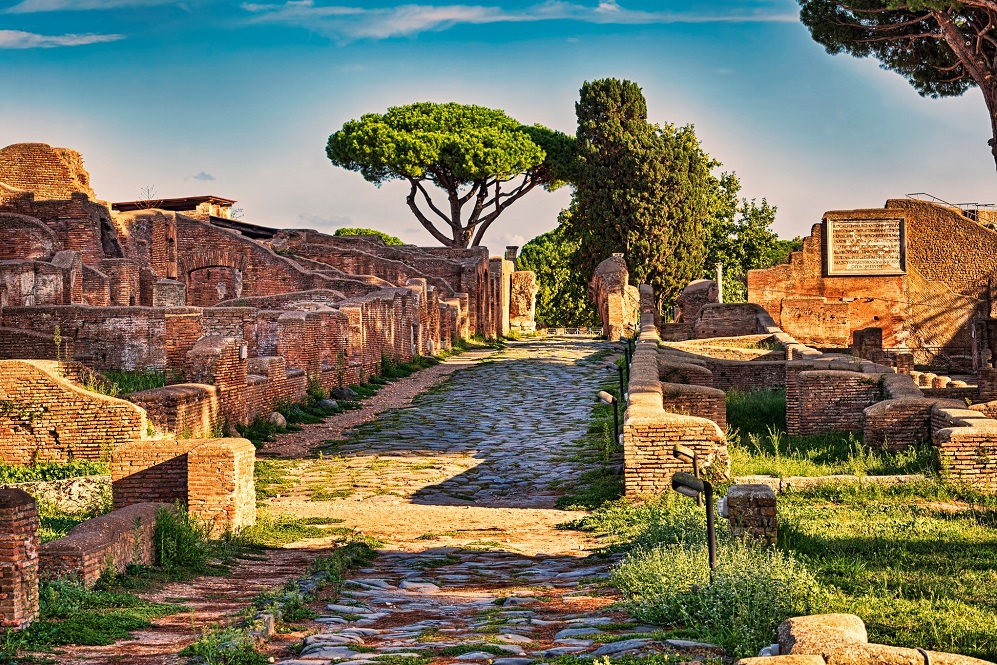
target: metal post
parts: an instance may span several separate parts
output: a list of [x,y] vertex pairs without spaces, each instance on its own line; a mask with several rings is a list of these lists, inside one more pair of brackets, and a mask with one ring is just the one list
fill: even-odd
[[706,513],[708,537],[708,552],[711,575],[716,566],[717,548],[715,526],[713,489],[711,483],[703,480],[704,492],[706,496]]

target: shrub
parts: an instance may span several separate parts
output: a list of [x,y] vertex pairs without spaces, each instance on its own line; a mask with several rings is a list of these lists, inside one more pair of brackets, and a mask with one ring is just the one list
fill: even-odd
[[737,657],[751,656],[775,640],[777,626],[788,617],[817,613],[828,607],[830,595],[806,567],[791,556],[773,548],[764,548],[749,542],[737,540],[722,544],[719,550],[717,567],[711,576],[705,544],[665,545],[633,553],[614,573],[614,582],[626,597],[628,606],[638,619],[656,624],[679,625],[696,631],[697,636],[725,647],[730,655]]
[[195,572],[208,570],[212,555],[212,549],[209,541],[210,529],[207,525],[200,523],[190,515],[186,508],[178,504],[173,509],[161,508],[157,513],[157,518],[154,534],[156,565],[168,570],[186,569]]

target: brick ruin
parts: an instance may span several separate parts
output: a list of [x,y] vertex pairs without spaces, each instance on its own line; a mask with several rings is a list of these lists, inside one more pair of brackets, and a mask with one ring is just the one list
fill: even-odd
[[851,347],[857,330],[880,328],[886,348],[911,349],[919,364],[930,364],[940,355],[967,369],[979,368],[986,360],[985,333],[981,335],[980,326],[991,314],[992,284],[997,275],[997,233],[985,217],[956,208],[912,199],[890,199],[883,208],[827,212],[805,240],[802,251],[793,253],[788,264],[748,272],[748,300],[763,306],[777,325],[804,343],[819,347]]
[[[388,246],[375,236],[336,237],[314,231],[271,229],[231,218],[232,200],[211,196],[109,203],[97,198],[79,152],[32,142],[0,148],[0,462],[15,464],[85,459],[111,464],[114,512],[43,548],[41,562],[48,575],[71,571],[91,583],[110,560],[116,568],[148,560],[148,525],[135,529],[135,516],[149,523],[158,507],[180,501],[217,536],[255,523],[254,448],[247,439],[210,437],[271,413],[277,403],[304,399],[310,387],[330,388],[357,383],[380,374],[384,359],[400,363],[438,352],[472,336],[492,337],[531,329],[536,285],[532,273],[515,271],[515,250],[492,258],[486,248],[459,249]],[[0,628],[26,626],[37,612],[37,512],[30,497],[0,492],[0,541]],[[95,371],[163,371],[169,385],[117,397],[98,394],[85,387]]]
[[[952,377],[915,370],[912,353],[887,353],[882,346],[885,333],[877,328],[857,330],[855,347],[837,352],[807,346],[779,327],[765,308],[755,303],[719,304],[707,298],[689,299],[695,307],[677,323],[655,323],[655,313],[642,306],[640,329],[632,361],[623,429],[625,490],[629,495],[666,491],[675,472],[689,470],[688,464],[673,457],[672,448],[677,443],[695,450],[706,473],[715,478],[728,478],[730,468],[726,445],[726,392],[785,389],[787,433],[802,436],[832,432],[851,432],[862,437],[866,446],[902,449],[925,442],[935,445],[943,475],[956,482],[970,484],[986,491],[997,491],[997,369],[980,367],[973,376]],[[686,292],[709,293],[709,287],[699,282]],[[644,301],[652,302],[647,284],[638,289]]]
[[623,254],[617,252],[598,265],[588,288],[588,294],[594,303],[603,327],[603,335],[609,340],[617,340],[624,336],[632,337],[635,332],[640,318],[641,306],[641,296],[638,288],[629,284],[629,275]]
[[[515,271],[515,248],[504,257],[490,257],[487,248],[458,249],[387,245],[376,236],[336,237],[314,231],[273,229],[231,219],[232,200],[211,196],[111,203],[97,200],[79,153],[38,143],[11,145],[0,150],[0,359],[73,360],[95,370],[154,370],[168,373],[172,386],[127,396],[161,429],[184,436],[204,436],[222,424],[244,424],[271,411],[277,401],[302,399],[310,382],[328,388],[355,383],[380,373],[383,358],[405,363],[416,354],[430,355],[474,334],[489,338],[531,328],[536,283],[531,273]],[[12,426],[0,418],[0,460],[23,462],[23,434],[16,441],[2,433]]]

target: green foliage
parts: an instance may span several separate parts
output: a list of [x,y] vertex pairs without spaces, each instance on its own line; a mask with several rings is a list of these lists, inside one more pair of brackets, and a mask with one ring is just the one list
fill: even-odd
[[823,612],[829,605],[829,594],[806,565],[789,554],[773,548],[764,548],[750,542],[731,540],[719,548],[716,569],[710,574],[706,546],[702,544],[664,545],[634,553],[615,571],[613,581],[626,597],[626,604],[636,618],[649,623],[694,628],[698,638],[721,645],[735,658],[755,656],[759,649],[775,641],[777,626],[788,617]]
[[0,484],[58,480],[85,476],[100,475],[110,475],[110,468],[106,463],[83,460],[74,460],[67,462],[46,462],[23,466],[0,463]]
[[[836,591],[832,611],[853,613],[865,619],[871,641],[964,654],[992,661],[997,657],[997,550],[992,546],[997,538],[997,514],[994,497],[974,497],[937,482],[891,488],[867,487],[832,488],[780,496],[780,547],[806,558],[812,570]],[[983,504],[968,505],[955,502],[959,498]]]
[[182,570],[196,573],[208,571],[213,552],[209,541],[210,529],[208,525],[198,522],[180,503],[171,508],[160,508],[157,512],[154,533],[155,561],[156,565],[168,571]]
[[257,651],[255,641],[246,630],[238,628],[216,628],[204,630],[198,639],[181,651],[180,655],[189,658],[188,662],[195,662],[207,665],[265,665],[270,662],[269,658]]
[[[343,128],[329,137],[325,153],[333,164],[360,173],[368,181],[377,185],[396,179],[406,180],[410,186],[407,203],[419,222],[442,244],[455,247],[478,246],[486,230],[505,209],[536,186],[554,190],[570,178],[573,156],[573,142],[566,135],[538,126],[523,126],[502,111],[473,105],[421,102],[387,109],[385,114],[371,113],[345,123]],[[427,182],[446,191],[447,202],[443,205],[434,204],[426,187]],[[444,223],[443,232],[436,228],[434,221]],[[471,211],[465,215],[465,206]]]
[[236,538],[236,542],[242,546],[271,548],[278,547],[301,540],[326,536],[329,532],[319,525],[332,523],[336,520],[323,518],[315,520],[307,518],[302,518],[283,513],[274,515],[266,511],[260,511],[255,524],[240,531]]
[[[892,0],[800,0],[800,20],[810,29],[812,37],[832,54],[847,53],[860,58],[872,56],[879,60],[883,68],[894,71],[904,77],[920,95],[933,98],[959,96],[972,87],[979,85],[988,109],[993,109],[997,100],[997,90],[992,83],[997,72],[997,44],[991,35],[997,14],[994,4],[988,0],[914,0],[907,2]],[[997,119],[991,111],[991,152],[997,158]]]
[[336,230],[333,235],[336,236],[360,236],[367,235],[378,236],[383,240],[385,245],[394,246],[400,246],[405,244],[403,241],[396,237],[375,229],[352,227],[343,227]]
[[536,320],[539,326],[556,327],[567,327],[596,325],[599,317],[586,292],[585,284],[572,267],[572,256],[579,248],[579,243],[567,236],[562,220],[571,212],[567,210],[561,212],[558,226],[552,231],[535,237],[523,246],[516,264],[520,270],[532,270],[536,275],[538,289],[536,307]]
[[705,225],[706,275],[715,280],[715,264],[723,263],[723,286],[725,302],[743,302],[747,296],[747,270],[766,268],[786,261],[790,252],[802,248],[802,241],[798,238],[791,240],[780,240],[771,228],[775,220],[776,208],[763,199],[761,203],[739,199],[740,182],[734,173],[722,173],[719,178],[710,176],[710,213]]
[[61,578],[41,582],[39,589],[40,618],[25,631],[9,634],[4,642],[0,642],[0,663],[5,656],[10,657],[19,650],[38,650],[70,644],[99,646],[111,644],[128,636],[130,632],[151,626],[151,619],[171,615],[186,610],[181,606],[148,602],[131,594],[108,591],[97,588],[88,589],[78,582],[70,579]]
[[671,125],[659,126],[648,122],[646,103],[640,88],[634,82],[606,79],[583,84],[576,110],[578,119],[577,146],[579,157],[571,214],[564,219],[566,236],[578,244],[572,264],[580,279],[590,280],[596,266],[613,252],[624,253],[632,283],[650,283],[661,301],[672,301],[690,280],[701,274],[705,255],[704,229],[709,209],[710,171],[716,164],[701,148],[692,126],[677,128]]
[[133,371],[104,371],[103,375],[115,388],[118,394],[127,394],[167,386],[167,377],[164,372],[154,371],[137,372]]
[[935,454],[930,445],[914,446],[902,451],[873,450],[865,446],[859,438],[850,433],[830,433],[799,437],[786,435],[785,390],[770,390],[745,393],[730,391],[727,396],[728,439],[733,475],[817,476],[840,474],[867,475],[905,474],[920,473],[933,475],[935,468]]
[[[619,462],[622,454],[622,447],[614,433],[613,406],[594,400],[590,422],[585,435],[581,438],[582,450],[576,457],[575,461],[584,463],[592,467],[576,480],[570,482],[566,488],[567,493],[556,500],[556,508],[568,510],[593,510],[607,502],[619,499],[623,493],[623,479],[615,470],[614,463]],[[609,381],[600,387],[618,398],[618,384],[614,381]]]

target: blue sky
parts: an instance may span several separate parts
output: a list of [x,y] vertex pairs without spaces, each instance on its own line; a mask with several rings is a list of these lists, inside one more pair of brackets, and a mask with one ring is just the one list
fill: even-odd
[[[776,227],[782,236],[805,235],[826,209],[882,206],[886,199],[924,190],[952,202],[997,202],[995,167],[988,151],[989,126],[982,98],[975,89],[959,99],[921,99],[900,76],[879,69],[875,61],[827,55],[799,22],[795,0],[726,0],[682,2],[631,0],[536,0],[472,3],[321,0],[0,0],[0,145],[35,140],[82,151],[98,196],[110,200],[134,200],[142,187],[154,186],[160,197],[211,193],[239,200],[247,220],[272,226],[332,229],[343,225],[375,227],[420,244],[433,244],[404,205],[405,188],[398,183],[376,188],[357,175],[332,166],[324,156],[325,139],[350,118],[417,100],[457,101],[501,108],[520,121],[575,132],[574,104],[582,81],[606,77],[629,78],[643,86],[653,122],[693,123],[706,150],[742,179],[744,197],[766,198],[779,208]],[[493,252],[551,229],[570,195],[566,189],[550,194],[537,190],[510,208],[485,237]]]

